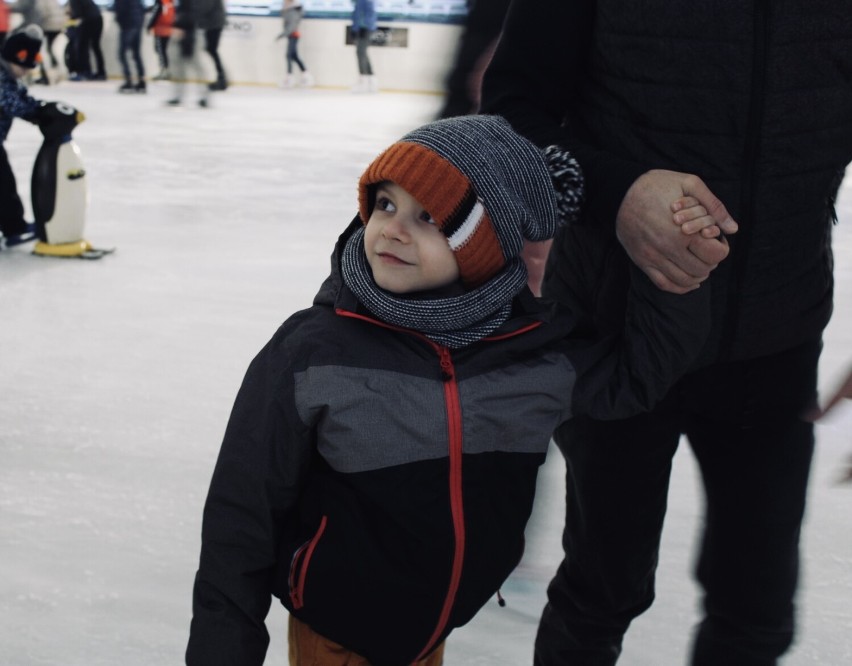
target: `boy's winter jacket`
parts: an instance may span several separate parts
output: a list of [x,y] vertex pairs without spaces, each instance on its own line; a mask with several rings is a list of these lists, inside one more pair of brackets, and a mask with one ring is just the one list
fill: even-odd
[[68,21],[68,17],[64,8],[60,6],[57,0],[37,0],[37,4],[42,16],[42,23],[40,24],[46,33],[53,32],[61,32],[65,27]]
[[264,623],[272,594],[318,633],[357,652],[377,666],[402,666],[426,655],[455,628],[468,622],[503,583],[522,557],[524,529],[532,507],[538,467],[544,462],[551,434],[559,423],[581,412],[604,418],[624,417],[651,407],[698,353],[709,323],[709,293],[703,288],[684,297],[658,291],[637,271],[634,276],[624,340],[597,338],[567,311],[550,310],[525,290],[515,301],[512,318],[489,338],[452,352],[415,331],[397,329],[370,316],[340,280],[338,252],[360,221],[358,217],[340,239],[330,275],[310,308],[292,315],[252,362],[234,405],[205,505],[200,566],[196,579],[187,663],[191,666],[262,664],[269,639]]

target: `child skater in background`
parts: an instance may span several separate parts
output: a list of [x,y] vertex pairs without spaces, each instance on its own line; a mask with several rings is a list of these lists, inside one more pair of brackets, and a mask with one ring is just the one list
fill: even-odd
[[147,26],[148,32],[153,32],[155,50],[158,56],[160,71],[152,78],[156,80],[170,80],[168,46],[172,32],[172,28],[175,18],[175,9],[174,0],[156,0],[153,8],[152,15]]
[[649,408],[686,369],[699,351],[710,323],[707,287],[679,297],[659,290],[635,270],[626,327],[620,340],[598,338],[568,311],[552,309],[531,294],[520,253],[525,240],[544,241],[578,212],[583,180],[573,157],[552,147],[542,152],[497,116],[466,116],[435,122],[414,130],[377,157],[361,176],[358,189],[359,213],[337,241],[329,276],[309,308],[289,317],[249,366],[227,427],[204,510],[200,563],[193,592],[193,614],[186,660],[190,666],[263,663],[269,639],[264,621],[274,594],[289,611],[289,657],[291,666],[439,666],[449,632],[469,621],[497,591],[520,560],[538,472],[556,425],[578,413],[617,418]]
[[37,25],[29,24],[8,36],[0,51],[0,142],[0,218],[0,249],[35,239],[35,224],[25,220],[23,204],[17,191],[17,184],[4,145],[14,118],[18,117],[31,122],[36,122],[41,102],[29,95],[21,79],[32,71],[41,62],[42,30]]
[[[283,87],[290,88],[300,85],[304,87],[311,87],[313,83],[313,78],[298,55],[298,44],[300,37],[299,27],[304,11],[302,5],[293,0],[284,0],[284,4],[282,9],[283,29],[281,36],[286,37],[287,41],[286,53],[287,75]],[[301,72],[301,78],[297,79],[293,71],[294,63]]]

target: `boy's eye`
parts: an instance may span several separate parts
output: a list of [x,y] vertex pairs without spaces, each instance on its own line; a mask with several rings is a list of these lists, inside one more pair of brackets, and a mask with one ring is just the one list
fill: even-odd
[[424,210],[424,211],[421,212],[420,216],[420,220],[429,224],[435,225],[436,223],[435,221],[428,212]]
[[376,202],[376,208],[383,211],[390,212],[394,212],[395,208],[394,204],[387,197],[383,196],[378,196]]

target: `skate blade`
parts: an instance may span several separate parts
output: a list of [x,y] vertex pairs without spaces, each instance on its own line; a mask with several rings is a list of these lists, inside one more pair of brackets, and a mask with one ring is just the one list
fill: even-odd
[[41,241],[38,241],[33,249],[33,254],[41,256],[47,256],[65,258],[98,259],[106,255],[114,252],[116,248],[94,248],[86,239],[74,242],[58,244],[52,244]]

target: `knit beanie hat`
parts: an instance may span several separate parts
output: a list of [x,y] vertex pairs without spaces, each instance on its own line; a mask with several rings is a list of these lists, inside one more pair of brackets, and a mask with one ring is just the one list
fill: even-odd
[[10,35],[5,42],[0,53],[5,61],[30,69],[34,68],[42,59],[40,52],[43,38],[43,31],[38,25],[29,24]]
[[478,287],[500,272],[509,262],[519,256],[525,239],[538,242],[553,237],[559,225],[576,219],[582,197],[583,181],[579,166],[568,152],[552,146],[543,151],[513,130],[509,123],[500,116],[474,115],[439,120],[413,130],[378,156],[368,167],[359,180],[359,214],[365,225],[374,209],[376,186],[383,181],[391,181],[403,188],[423,206],[447,238],[459,266],[461,281],[466,288]]

